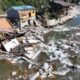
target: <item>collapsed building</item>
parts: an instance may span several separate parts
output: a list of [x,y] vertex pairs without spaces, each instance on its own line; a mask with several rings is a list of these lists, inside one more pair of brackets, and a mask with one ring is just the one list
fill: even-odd
[[0,40],[5,39],[6,36],[6,38],[10,36],[7,35],[11,34],[10,35],[15,33],[15,32],[10,22],[8,22],[10,21],[6,19],[8,18],[1,17],[0,20]]
[[16,7],[12,7],[6,12],[8,13],[4,15],[0,15],[0,38],[1,40],[5,39],[9,37],[11,38],[15,37],[17,32],[18,32],[17,29],[21,30],[25,27],[23,26],[27,26],[31,19],[32,21],[35,20],[36,16],[35,18],[36,14],[36,9],[34,7],[30,6],[14,6]]

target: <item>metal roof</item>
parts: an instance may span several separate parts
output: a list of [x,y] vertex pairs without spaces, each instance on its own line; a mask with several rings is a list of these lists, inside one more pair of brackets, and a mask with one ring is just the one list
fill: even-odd
[[12,8],[18,11],[23,10],[36,9],[34,7],[30,6],[16,6],[12,7]]

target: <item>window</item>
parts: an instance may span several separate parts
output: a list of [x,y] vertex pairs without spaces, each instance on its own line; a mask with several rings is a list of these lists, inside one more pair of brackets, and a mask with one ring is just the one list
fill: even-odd
[[33,13],[34,15],[34,10]]
[[27,14],[23,13],[25,14],[21,14],[22,17],[27,16]]
[[25,23],[27,21],[23,20],[22,19],[22,23]]
[[29,17],[31,17],[31,12],[29,12]]

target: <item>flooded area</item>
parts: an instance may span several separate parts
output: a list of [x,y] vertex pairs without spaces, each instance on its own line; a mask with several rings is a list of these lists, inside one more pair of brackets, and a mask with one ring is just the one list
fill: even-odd
[[[51,45],[51,49],[48,49],[48,50],[47,54],[41,53],[35,61],[38,61],[36,62],[40,63],[40,65],[47,61],[50,61],[55,64],[56,68],[54,72],[52,73],[56,76],[56,80],[80,80],[80,65],[79,67],[80,63],[80,31],[75,29],[73,29],[75,30],[71,29],[68,31],[61,31],[63,32],[59,31],[61,32],[57,31],[52,31],[48,33],[45,35],[44,36],[45,41],[44,43],[48,45]],[[19,71],[20,68],[21,70],[21,71],[25,68],[27,68],[27,64],[25,61],[24,64],[17,64],[17,66],[13,65],[10,64],[3,61],[1,61],[0,64],[0,80],[6,80],[6,78],[9,78],[11,74],[12,71]],[[68,28],[73,27],[74,27],[78,28],[80,24],[80,16],[75,17],[73,20],[71,20],[67,21],[69,22],[64,23],[63,27],[64,26],[67,26]],[[45,79],[48,80],[52,80],[50,79]]]
[[[69,42],[71,41],[73,40],[70,40],[69,39],[73,36],[70,35],[77,33],[75,32],[74,32],[71,34],[71,32],[64,32],[60,33],[56,33],[56,37],[57,35],[58,37],[57,39],[55,36],[49,39],[51,40],[47,41],[47,43],[50,43],[55,42],[56,44],[59,48],[57,49],[59,49],[63,52],[58,52],[62,55],[58,55],[61,56],[61,59],[63,57],[63,58],[62,61],[60,58],[59,61],[56,61],[56,66],[58,71],[59,70],[56,77],[57,79],[58,80],[79,80],[80,78],[80,68],[78,69],[70,68],[66,66],[72,66],[72,64],[75,65],[80,65],[80,53],[79,55],[80,51],[79,52],[80,48],[80,45],[78,44],[76,45],[76,49],[72,48],[74,50],[70,51],[69,49],[67,49],[66,50],[59,47],[62,46],[64,48],[68,48],[71,44],[75,43],[74,44],[76,43],[72,42],[71,43]],[[68,40],[70,41],[68,42],[66,43],[65,42],[65,41],[69,41]],[[68,55],[67,58],[65,55],[67,54]],[[69,69],[69,72],[64,72],[67,71],[68,71]],[[69,44],[67,45],[69,46],[65,45],[65,44]],[[56,55],[54,56],[58,56],[57,55],[55,52]],[[52,34],[54,33],[52,32],[51,32]],[[68,34],[69,37],[67,37]],[[74,41],[78,41],[76,40],[74,40]],[[64,52],[63,54],[61,53]],[[63,55],[64,56],[65,56],[64,58]],[[60,74],[59,72],[60,70]],[[80,37],[79,38],[80,40]]]
[[76,16],[75,18],[69,21],[64,24],[65,25],[69,27],[75,27],[80,26],[80,16]]
[[[80,60],[79,62],[80,58],[80,47],[79,43],[76,42],[79,42],[80,37],[79,32],[80,34],[79,28],[77,31],[77,27],[78,29],[80,26],[80,16],[75,17],[73,20],[71,20],[69,21],[63,24],[65,25],[62,26],[67,26],[69,28],[73,28],[68,31],[61,31],[63,32],[59,31],[61,32],[57,31],[53,31],[49,33],[46,35],[45,34],[45,39],[47,44],[52,43],[53,43],[53,46],[55,41],[55,45],[58,46],[59,51],[62,51],[63,53],[62,55],[63,57],[66,52],[68,56],[63,58],[63,63],[62,60],[60,60],[57,62],[56,63],[57,69],[58,71],[57,76],[57,80],[79,80],[80,78],[80,68],[78,69],[70,68],[66,66],[79,65],[80,65]],[[70,45],[71,47],[71,44],[77,45],[74,47],[77,49],[71,48],[72,49],[74,50],[72,51],[68,49],[67,49]],[[74,26],[76,29],[74,29],[73,31]],[[58,72],[61,71],[60,73]],[[66,44],[68,45],[65,45]],[[60,61],[62,62],[59,62]],[[66,72],[67,71],[69,72]]]

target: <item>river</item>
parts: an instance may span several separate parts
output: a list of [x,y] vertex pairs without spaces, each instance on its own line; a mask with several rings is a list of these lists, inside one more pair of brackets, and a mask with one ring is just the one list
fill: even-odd
[[[49,43],[52,42],[54,43],[55,41],[55,43],[59,41],[60,40],[65,39],[63,40],[67,40],[71,38],[71,34],[72,35],[77,33],[76,32],[75,30],[72,30],[68,31],[64,31],[60,32],[62,31],[58,32],[53,31],[49,33],[46,35],[45,36],[45,41],[47,45]],[[80,80],[80,71],[78,70],[71,70],[65,75],[57,75],[57,80]],[[72,28],[76,27],[76,28],[80,27],[80,16],[75,17],[74,19],[70,20],[67,22],[63,24],[63,26],[67,26],[68,28]],[[71,60],[73,63],[74,64],[80,65],[80,62],[79,61],[80,59],[77,59],[79,57],[75,58],[75,57],[72,59]],[[62,66],[60,67],[61,63],[58,63],[57,65],[57,69],[58,68],[62,68]],[[67,38],[67,35],[70,36],[70,37]],[[72,31],[72,32],[71,33],[71,31]],[[79,39],[80,39],[80,38],[79,37]],[[71,41],[72,40],[70,40],[70,41]],[[76,41],[76,40],[75,39],[75,41]],[[79,46],[80,46],[80,45],[79,44]],[[80,49],[80,48],[79,47],[79,49]],[[71,55],[71,52],[70,53]],[[80,53],[80,52],[79,51],[79,53]],[[63,58],[63,60],[64,60],[64,59]],[[67,63],[68,63],[68,62],[67,61]]]

